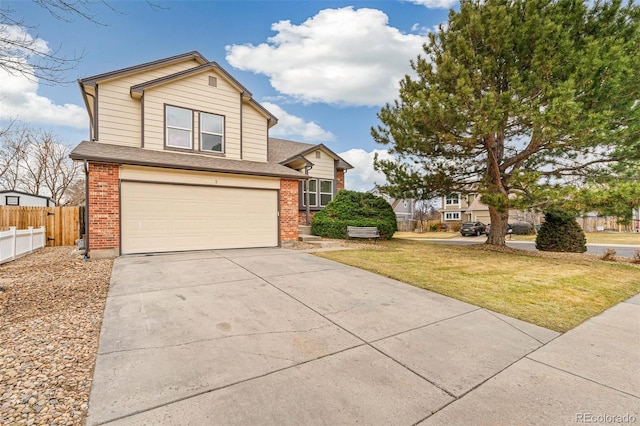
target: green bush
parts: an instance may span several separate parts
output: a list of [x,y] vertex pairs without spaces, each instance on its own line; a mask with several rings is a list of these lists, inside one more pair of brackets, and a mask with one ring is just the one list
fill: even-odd
[[565,252],[571,252],[582,253],[586,251],[586,238],[584,232],[577,222],[575,218],[569,213],[557,210],[551,210],[545,213],[545,221],[541,226],[536,239],[536,248],[542,251]]
[[382,198],[369,193],[364,193],[346,190],[340,190],[336,196],[325,208],[314,215],[312,222],[312,232],[316,235],[325,237],[347,239],[346,226],[377,227],[382,238],[390,239],[397,230],[397,222],[395,214],[390,204]]

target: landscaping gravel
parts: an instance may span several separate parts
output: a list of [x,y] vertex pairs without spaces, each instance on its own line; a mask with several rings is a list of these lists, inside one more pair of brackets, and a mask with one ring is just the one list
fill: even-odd
[[113,261],[108,259],[98,260],[85,260],[71,247],[48,247],[17,260],[0,265],[0,425],[83,425],[85,420],[102,319]]

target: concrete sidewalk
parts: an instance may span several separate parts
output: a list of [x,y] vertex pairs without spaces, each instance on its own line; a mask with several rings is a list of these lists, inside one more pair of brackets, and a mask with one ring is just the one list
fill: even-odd
[[254,249],[119,258],[115,261],[103,324],[90,401],[88,425],[329,424],[573,424],[590,416],[632,416],[640,422],[640,295],[617,306],[563,335],[352,267],[296,251],[277,249]]

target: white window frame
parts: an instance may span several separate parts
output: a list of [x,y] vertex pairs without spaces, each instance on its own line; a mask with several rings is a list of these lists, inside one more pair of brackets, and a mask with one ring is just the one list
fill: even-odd
[[[199,112],[198,119],[199,117],[199,126],[200,130],[199,141],[199,147],[200,151],[204,152],[221,153],[225,153],[225,117],[222,115],[204,112]],[[211,116],[218,117],[222,120],[222,132],[220,133],[212,132],[203,130],[202,121],[202,115],[207,115]],[[202,144],[203,139],[202,135],[204,134],[212,135],[216,136],[220,136],[222,141],[221,144],[221,151],[207,150],[203,149]]]
[[[325,207],[328,203],[323,204],[322,201],[322,195],[329,195],[330,197],[329,201],[330,203],[333,199],[334,187],[334,182],[333,180],[325,179],[320,179],[319,178],[317,187],[318,189],[318,203],[321,207]],[[325,182],[329,182],[331,185],[331,191],[329,192],[322,192],[321,187],[322,189],[322,183]]]
[[310,188],[312,180],[314,183],[315,181],[316,189],[317,190],[313,191],[309,190],[309,199],[313,195],[316,199],[315,203],[310,202],[308,207],[318,207],[319,200],[318,195],[319,188],[318,185],[318,179],[312,178],[301,182],[303,190],[302,191],[302,206],[305,207],[307,206],[306,201],[307,203],[307,189]]
[[[334,199],[334,195],[335,181],[331,179],[311,178],[306,181],[310,183],[315,181],[315,191],[310,191],[310,196],[315,196],[315,203],[311,202],[309,203],[309,207],[314,208],[321,208],[325,207],[328,203],[324,204],[322,202],[322,195],[329,195],[330,197],[329,203]],[[306,207],[306,195],[307,183],[302,181],[302,188],[301,192],[302,196],[302,207]],[[329,182],[331,185],[331,192],[322,192],[321,190],[322,182]]]
[[459,213],[461,212],[445,212],[445,221],[460,221],[461,214]]
[[[461,194],[459,193],[453,193],[446,196],[445,197],[445,206],[452,206],[457,205],[455,206],[460,206],[461,200]],[[453,202],[453,196],[457,197],[455,202]]]
[[[170,105],[165,105],[165,146],[175,149],[193,150],[193,112],[191,109]],[[168,115],[170,108],[178,109],[188,111],[191,115],[191,123],[189,128],[182,127],[171,125],[169,124]],[[176,145],[172,145],[168,142],[170,141],[169,134],[169,129],[181,130],[189,132],[189,145],[188,147]]]

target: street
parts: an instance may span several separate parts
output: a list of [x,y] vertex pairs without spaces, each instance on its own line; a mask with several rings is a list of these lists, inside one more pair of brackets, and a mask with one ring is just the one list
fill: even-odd
[[[621,257],[632,258],[635,252],[640,250],[640,245],[628,245],[606,244],[587,244],[587,253],[595,255],[602,255],[608,249],[614,249],[616,252],[616,256]],[[445,240],[429,239],[428,241],[437,243],[459,245],[467,245],[484,243],[486,240],[486,236],[482,235],[477,237],[473,236],[469,237],[457,237]],[[534,251],[536,250],[534,241],[511,241],[507,236],[507,246],[514,248]],[[425,240],[423,239],[414,239],[417,240]]]

